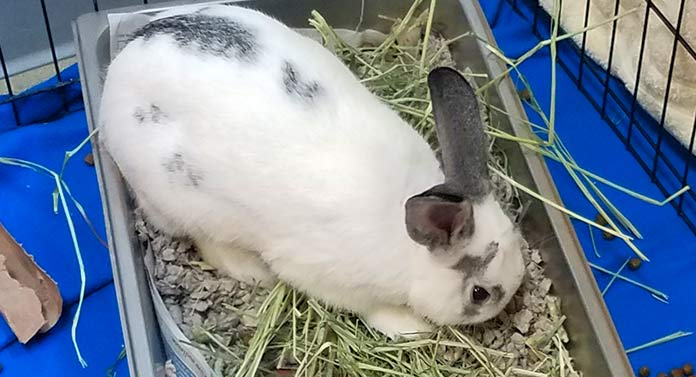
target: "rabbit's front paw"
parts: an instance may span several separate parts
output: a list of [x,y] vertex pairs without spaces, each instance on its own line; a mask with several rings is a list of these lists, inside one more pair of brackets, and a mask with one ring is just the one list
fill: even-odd
[[428,336],[434,328],[424,320],[412,312],[409,308],[401,306],[382,306],[365,315],[366,322],[372,327],[393,339],[401,338],[410,339],[414,339]]

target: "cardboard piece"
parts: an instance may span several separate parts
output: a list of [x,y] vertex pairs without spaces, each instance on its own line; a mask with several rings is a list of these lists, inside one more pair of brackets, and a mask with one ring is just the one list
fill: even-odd
[[35,262],[12,237],[0,223],[0,312],[21,343],[25,344],[38,333],[42,333],[51,329],[57,322],[62,312],[62,298],[56,284]]

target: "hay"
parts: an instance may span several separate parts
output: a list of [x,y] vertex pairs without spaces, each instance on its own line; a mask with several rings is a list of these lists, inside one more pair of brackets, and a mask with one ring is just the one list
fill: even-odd
[[[430,338],[414,341],[391,341],[370,329],[356,316],[329,308],[280,282],[271,292],[248,286],[221,275],[201,262],[194,249],[187,241],[169,239],[147,224],[138,211],[136,225],[139,237],[152,250],[156,261],[155,274],[157,288],[172,317],[195,347],[201,350],[212,368],[222,376],[288,375],[311,376],[473,376],[481,375],[577,376],[564,345],[567,341],[559,299],[549,294],[552,282],[544,277],[542,260],[537,250],[526,249],[527,276],[522,286],[506,309],[497,318],[477,326],[442,328]],[[310,22],[322,35],[327,46],[352,69],[365,85],[395,110],[437,149],[437,145],[427,88],[427,73],[433,66],[453,64],[447,46],[453,42],[429,33],[421,36],[431,22],[430,11],[415,15],[418,0],[403,20],[396,20],[391,34],[379,45],[353,48],[342,42],[320,15],[314,12]],[[516,187],[498,175],[492,175],[496,194],[512,218],[519,219],[524,210]],[[496,170],[508,173],[506,157],[496,146],[491,139],[491,164]],[[483,121],[488,124],[488,109],[482,105]],[[474,77],[475,73],[465,71],[465,76]]]

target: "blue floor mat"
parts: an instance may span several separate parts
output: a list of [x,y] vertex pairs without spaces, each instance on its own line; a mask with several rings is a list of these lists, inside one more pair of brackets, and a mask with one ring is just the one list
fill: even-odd
[[[652,261],[633,273],[627,270],[623,274],[652,286],[669,295],[670,304],[661,303],[639,288],[620,281],[615,282],[606,294],[605,299],[625,348],[630,348],[681,330],[690,331],[696,330],[696,320],[688,308],[696,296],[696,283],[690,274],[696,267],[696,238],[671,206],[657,207],[627,196],[608,187],[602,187],[603,191],[627,217],[631,219],[645,238],[636,242]],[[650,181],[648,176],[563,70],[557,67],[557,92],[556,129],[577,162],[586,169],[651,197],[660,199],[665,198]],[[531,32],[530,21],[517,14],[505,0],[490,0],[481,2],[498,44],[508,57],[518,57],[538,43],[538,39]],[[687,337],[672,342],[630,354],[629,358],[634,368],[648,364],[653,371],[669,370],[690,360],[696,351],[696,337]],[[573,220],[577,234],[589,260],[615,272],[633,252],[619,240],[605,241],[597,231],[595,237],[601,258],[594,255],[587,225]],[[551,60],[548,47],[520,66],[520,70],[529,82],[543,109],[549,109]],[[546,161],[565,205],[584,216],[594,218],[596,212],[561,165],[551,160]],[[601,290],[608,283],[609,277],[602,273],[594,272]],[[541,118],[530,108],[525,107],[531,122],[542,124]],[[601,88],[596,88],[595,98],[602,98]]]
[[[123,345],[123,340],[113,286],[109,252],[99,241],[73,205],[69,205],[82,253],[86,274],[86,297],[77,331],[77,339],[89,368],[83,369],[76,358],[70,338],[70,329],[80,290],[80,274],[69,230],[62,210],[57,214],[53,213],[52,193],[56,183],[51,177],[28,169],[0,164],[0,221],[20,244],[34,257],[36,261],[57,283],[64,301],[63,314],[58,324],[49,333],[38,336],[27,345],[20,345],[4,321],[0,319],[0,363],[4,365],[2,376],[105,376],[106,371],[116,359]],[[41,164],[55,171],[60,171],[64,153],[78,145],[88,134],[85,114],[82,108],[79,84],[72,84],[58,91],[48,92],[16,102],[15,112],[9,104],[0,105],[0,157],[13,157]],[[74,195],[82,205],[100,237],[104,239],[104,225],[100,197],[94,168],[84,164],[83,159],[90,149],[89,144],[73,158],[66,171],[65,179]],[[63,72],[63,78],[77,78],[76,65]],[[15,113],[22,122],[32,123],[24,126],[16,126]],[[41,88],[54,82],[55,78],[37,86]],[[121,376],[128,375],[122,371]]]

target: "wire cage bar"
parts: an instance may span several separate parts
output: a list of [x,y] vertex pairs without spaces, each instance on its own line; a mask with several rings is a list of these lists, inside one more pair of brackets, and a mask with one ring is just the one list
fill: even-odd
[[[629,91],[621,80],[611,74],[616,58],[617,24],[621,0],[614,0],[609,49],[605,70],[588,55],[588,31],[583,32],[579,44],[570,38],[557,42],[558,56],[558,63],[611,128],[661,192],[667,197],[687,185],[696,187],[696,180],[693,150],[696,136],[696,115],[691,123],[688,143],[681,143],[666,130],[665,123],[674,81],[674,74],[678,48],[682,48],[692,62],[696,62],[696,51],[682,35],[682,27],[686,22],[684,15],[686,0],[680,0],[676,24],[672,24],[666,14],[651,0],[645,0],[645,11],[641,14],[642,26],[635,78],[633,89]],[[646,41],[649,30],[649,22],[660,22],[671,34],[672,39],[666,83],[659,116],[650,115],[639,102],[639,88],[643,82],[646,50]],[[518,14],[529,20],[532,32],[540,40],[549,39],[553,19],[536,0],[506,0]],[[696,233],[696,191],[690,190],[670,203],[692,232]],[[590,27],[590,6],[594,0],[586,0],[582,18],[583,31]],[[559,26],[559,35],[568,31]],[[601,97],[596,98],[597,88],[601,89]]]
[[[21,67],[13,66],[12,53],[12,45],[7,43],[11,35],[0,33],[0,106],[6,105],[11,107],[11,112],[10,126],[22,126],[36,121],[36,119],[23,119],[21,110],[24,103],[47,92],[56,92],[62,100],[62,113],[56,114],[57,117],[66,112],[78,110],[81,108],[70,107],[70,99],[65,96],[66,88],[79,82],[79,77],[64,77],[60,64],[61,60],[74,57],[74,51],[71,50],[68,56],[60,56],[54,32],[56,26],[69,27],[68,23],[64,25],[57,21],[56,14],[63,10],[58,8],[69,4],[75,7],[76,3],[71,0],[33,0],[25,3],[27,8],[31,8],[31,21],[43,26],[41,32],[47,43],[46,57],[41,59],[40,64],[35,64],[29,67]],[[32,82],[29,89],[18,89],[16,82],[16,76],[41,67],[50,67],[50,75],[56,78],[45,85],[34,86],[41,81]],[[153,2],[153,0],[90,0],[85,2],[86,7],[82,11],[99,11],[108,8],[119,7],[127,5],[146,4]],[[42,77],[43,80],[50,77]],[[2,121],[7,122],[7,118]],[[8,127],[5,123],[3,127]]]

